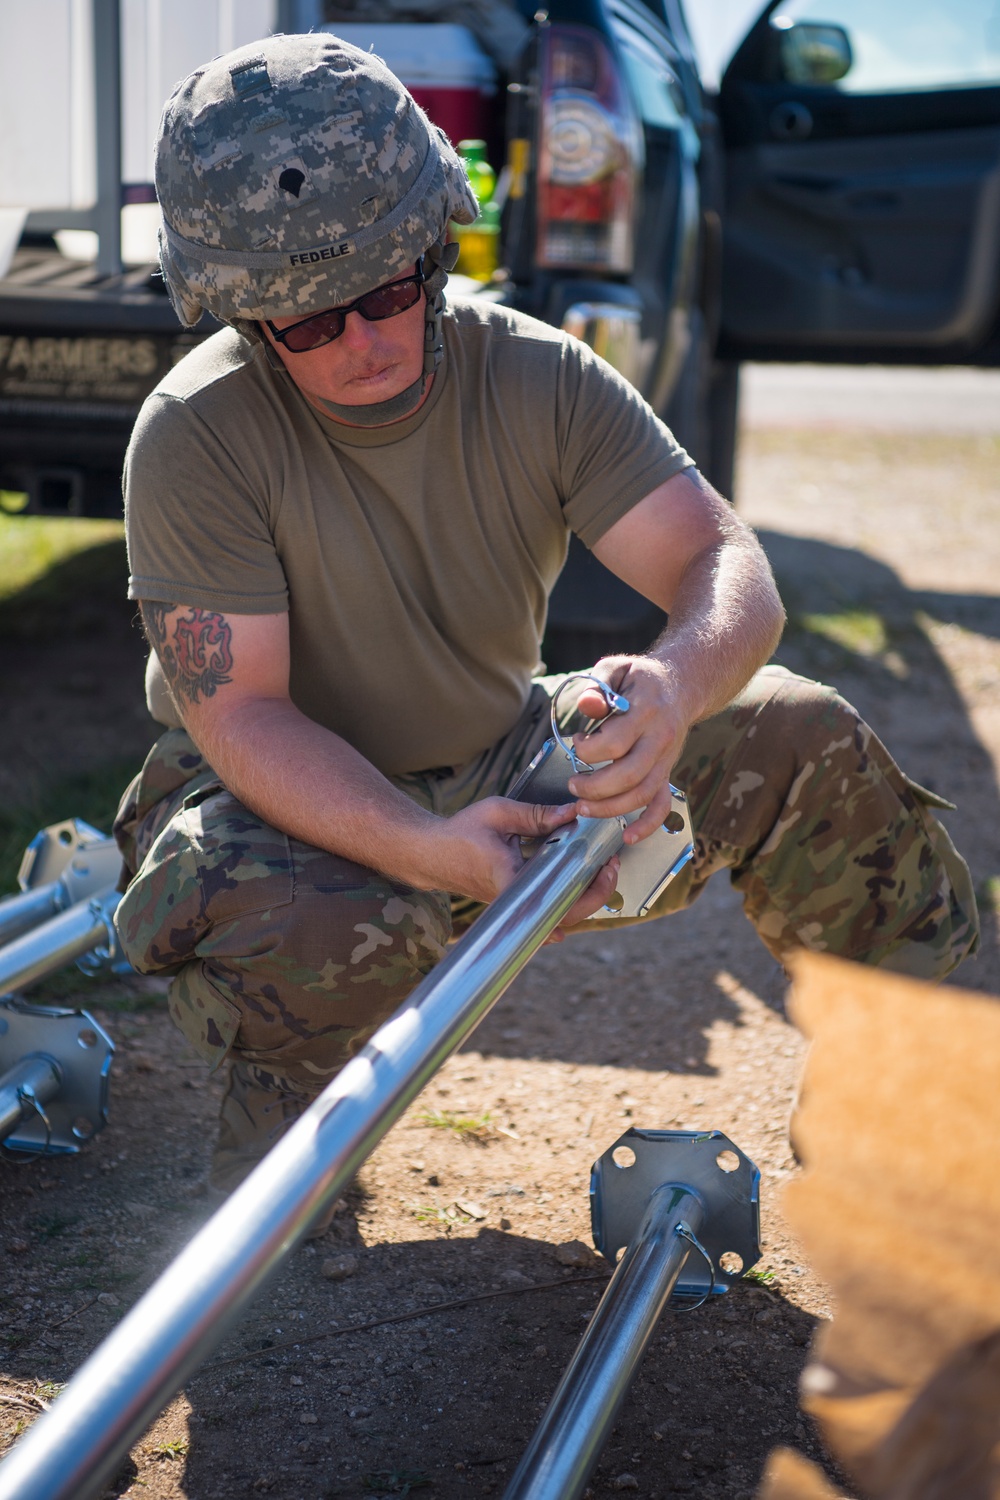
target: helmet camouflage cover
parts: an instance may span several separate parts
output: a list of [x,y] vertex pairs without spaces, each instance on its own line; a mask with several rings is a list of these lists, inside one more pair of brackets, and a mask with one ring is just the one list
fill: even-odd
[[193,327],[205,309],[222,321],[303,315],[350,300],[403,272],[434,244],[444,242],[449,219],[471,224],[479,211],[462,164],[445,135],[433,125],[382,60],[325,33],[269,37],[215,59],[180,82],[165,106],[157,142],[155,180],[164,222],[160,231],[160,259],[168,293],[182,324]]

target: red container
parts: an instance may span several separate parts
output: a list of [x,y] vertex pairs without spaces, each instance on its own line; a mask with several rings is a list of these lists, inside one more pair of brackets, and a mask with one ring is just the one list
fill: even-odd
[[496,68],[468,29],[452,23],[335,23],[324,28],[362,50],[373,50],[406,86],[432,120],[448,135],[452,142],[490,136],[496,92]]
[[466,139],[486,138],[491,134],[494,98],[474,88],[408,86],[413,97],[434,123],[440,127],[454,144]]

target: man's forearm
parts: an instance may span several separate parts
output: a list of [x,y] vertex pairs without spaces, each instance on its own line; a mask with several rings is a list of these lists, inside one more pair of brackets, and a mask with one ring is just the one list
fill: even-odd
[[648,653],[671,670],[677,695],[691,724],[722,710],[770,657],[779,641],[785,617],[767,560],[754,536],[740,527],[717,546],[691,560],[674,597],[667,628]]
[[340,737],[309,719],[287,700],[251,699],[216,717],[187,714],[188,726],[199,747],[231,792],[261,818],[300,840],[325,849],[408,884],[426,888],[436,883],[427,858],[427,847],[442,820],[418,806]]

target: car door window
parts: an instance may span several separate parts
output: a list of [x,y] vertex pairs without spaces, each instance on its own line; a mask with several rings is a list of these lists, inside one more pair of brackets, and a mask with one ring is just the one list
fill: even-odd
[[770,25],[778,31],[782,75],[788,83],[822,83],[848,94],[874,94],[995,86],[1000,80],[1000,0],[785,0],[770,16]]

